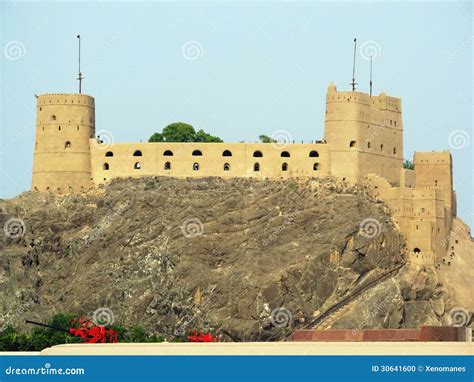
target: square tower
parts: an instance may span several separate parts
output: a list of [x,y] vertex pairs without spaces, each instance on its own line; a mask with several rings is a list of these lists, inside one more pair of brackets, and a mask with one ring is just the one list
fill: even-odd
[[331,171],[333,175],[356,181],[362,181],[370,174],[375,174],[383,177],[394,186],[398,186],[400,182],[400,171],[403,166],[403,130],[401,112],[401,100],[382,93],[378,96],[370,97],[367,93],[357,92],[338,92],[336,87],[332,82],[328,87],[326,99],[325,132],[325,141],[330,144],[331,166]]

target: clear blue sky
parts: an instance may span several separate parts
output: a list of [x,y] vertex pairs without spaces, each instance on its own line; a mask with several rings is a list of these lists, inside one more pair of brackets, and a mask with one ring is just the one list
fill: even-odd
[[[473,226],[472,44],[472,6],[471,2],[419,3],[373,2],[369,3],[217,2],[87,2],[4,2],[0,3],[2,56],[0,60],[1,128],[0,197],[9,198],[30,188],[35,124],[35,93],[77,92],[77,32],[83,36],[83,91],[96,99],[97,130],[112,131],[115,142],[147,140],[149,136],[171,122],[184,121],[229,141],[255,141],[260,133],[271,134],[278,130],[287,130],[295,140],[319,139],[323,136],[325,91],[331,79],[341,89],[349,89],[352,60],[352,38],[357,37],[360,45],[368,40],[378,53],[374,63],[374,90],[402,98],[404,129],[404,157],[411,158],[414,150],[423,151],[451,149],[454,159],[454,181],[458,196],[459,214]],[[359,50],[357,57],[357,78],[361,90],[368,91],[369,65]],[[182,50],[191,43],[187,57]]]

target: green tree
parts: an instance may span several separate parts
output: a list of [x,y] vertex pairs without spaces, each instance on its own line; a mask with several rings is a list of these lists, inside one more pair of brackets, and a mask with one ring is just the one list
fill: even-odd
[[181,122],[177,122],[169,125],[164,128],[161,133],[155,133],[149,138],[149,142],[223,142],[219,137],[213,136],[203,131],[202,129],[196,132],[194,128],[189,124]]
[[278,141],[266,135],[260,135],[259,138],[261,143],[275,143]]
[[403,163],[403,168],[407,169],[414,170],[415,166],[413,162],[411,160],[405,159]]
[[160,133],[155,133],[149,138],[149,142],[163,142],[164,140],[164,138],[162,134]]
[[219,137],[213,136],[205,132],[201,129],[196,134],[195,138],[195,142],[224,142]]

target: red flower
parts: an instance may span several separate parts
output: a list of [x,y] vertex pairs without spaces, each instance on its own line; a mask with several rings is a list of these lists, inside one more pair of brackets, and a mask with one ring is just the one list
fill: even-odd
[[218,336],[214,337],[209,331],[209,333],[199,332],[196,330],[192,330],[189,336],[187,337],[190,342],[218,342],[219,340]]

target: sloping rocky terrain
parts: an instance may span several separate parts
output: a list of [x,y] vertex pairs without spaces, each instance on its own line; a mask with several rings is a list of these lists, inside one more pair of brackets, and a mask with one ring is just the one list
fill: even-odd
[[213,329],[226,341],[283,340],[296,328],[310,327],[379,328],[417,327],[426,324],[446,324],[450,304],[460,304],[464,301],[453,300],[434,267],[423,267],[407,264],[404,240],[391,221],[388,209],[382,202],[373,199],[363,185],[353,185],[334,178],[304,180],[196,179],[154,178],[116,180],[107,187],[86,195],[58,196],[41,193],[24,193],[13,199],[0,201],[0,224],[5,228],[0,243],[0,327],[10,324],[21,327],[25,319],[48,320],[55,312],[70,312],[91,317],[99,311],[123,326],[142,325],[150,332],[164,335],[169,339],[193,329]]

